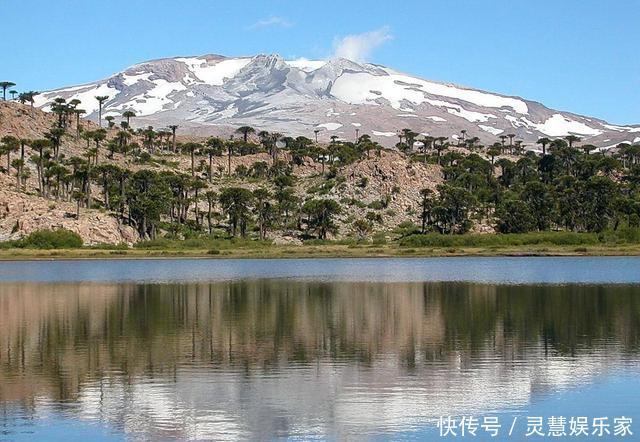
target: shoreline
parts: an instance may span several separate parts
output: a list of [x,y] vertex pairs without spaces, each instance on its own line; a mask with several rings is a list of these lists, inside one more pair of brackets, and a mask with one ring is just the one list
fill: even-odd
[[90,248],[72,249],[8,249],[0,250],[0,261],[57,260],[146,259],[281,259],[380,258],[474,257],[586,257],[609,256],[640,256],[640,244],[608,246],[597,245],[591,246],[561,246],[544,244],[536,247],[519,247],[515,246],[495,247],[447,247],[435,248],[401,247],[394,245],[372,245],[350,246],[343,245],[299,246],[271,246],[263,248],[241,248],[216,250],[214,254],[204,249],[94,249]]

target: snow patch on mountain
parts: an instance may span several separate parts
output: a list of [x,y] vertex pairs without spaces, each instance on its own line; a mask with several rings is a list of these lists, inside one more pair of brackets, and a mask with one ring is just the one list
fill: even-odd
[[[76,99],[81,101],[81,108],[86,111],[86,115],[97,112],[99,108],[99,104],[95,97],[98,96],[109,96],[107,102],[112,101],[120,92],[119,90],[111,86],[107,83],[98,83],[100,84],[89,85],[81,87],[71,88],[72,96],[69,100]],[[42,108],[46,111],[50,111],[50,106],[52,99],[48,94],[42,94],[34,96],[34,105]],[[54,98],[56,96],[55,92],[62,92],[63,90],[58,91],[54,91]]]
[[395,132],[383,132],[374,130],[373,129],[372,134],[376,136],[391,137],[397,136],[397,133]]
[[157,79],[152,82],[153,88],[131,103],[131,102],[110,108],[108,114],[115,115],[119,114],[115,110],[134,110],[138,116],[146,116],[171,108],[177,107],[178,104],[171,101],[171,94],[188,89],[185,85],[180,82],[169,82],[163,79]]
[[309,60],[304,58],[299,58],[299,59],[287,61],[286,62],[289,66],[297,68],[302,70],[306,72],[311,72],[321,68],[326,64],[326,61]]
[[487,114],[476,112],[466,110],[460,106],[456,106],[454,107],[450,107],[446,109],[448,113],[458,116],[467,120],[471,122],[485,122],[492,118],[497,118],[492,114]]
[[[330,92],[336,97],[351,104],[364,104],[383,98],[389,101],[392,107],[400,110],[402,101],[407,101],[418,105],[427,101],[427,94],[458,99],[480,106],[496,108],[509,107],[518,113],[527,114],[528,110],[527,104],[521,100],[470,90],[458,88],[453,86],[430,82],[399,74],[391,74],[384,76],[378,76],[367,73],[345,73],[336,80]],[[445,106],[454,106],[450,103],[441,102]]]
[[504,132],[504,130],[496,128],[490,126],[482,125],[478,125],[479,128],[487,132],[497,136],[498,135]]
[[219,61],[214,61],[212,65],[208,60],[202,58],[192,57],[187,58],[178,58],[175,60],[184,63],[191,72],[202,82],[209,85],[215,85],[219,86],[223,84],[225,79],[232,78],[244,67],[251,62],[251,58],[228,59]]
[[324,128],[330,131],[334,131],[342,127],[343,125],[339,123],[330,122],[328,123],[323,123],[318,125],[317,127],[322,128]]
[[143,73],[131,75],[125,74],[122,75],[123,83],[127,86],[132,86],[140,81],[149,81],[150,77],[155,74],[148,72],[147,73]]
[[549,136],[564,136],[568,134],[585,135],[589,135],[593,136],[602,134],[602,130],[592,128],[583,123],[572,120],[560,114],[555,114],[541,124],[535,124],[535,127],[541,132]]

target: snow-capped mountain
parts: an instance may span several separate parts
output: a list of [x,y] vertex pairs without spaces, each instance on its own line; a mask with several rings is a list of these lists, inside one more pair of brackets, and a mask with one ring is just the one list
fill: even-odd
[[601,120],[549,109],[537,102],[416,78],[383,66],[340,59],[321,61],[300,60],[288,61],[277,55],[260,55],[252,57],[228,58],[216,54],[197,57],[181,57],[155,60],[135,65],[104,80],[43,93],[37,97],[37,105],[45,109],[54,98],[79,99],[89,118],[97,119],[98,107],[96,96],[108,96],[102,116],[119,116],[126,110],[133,110],[138,116],[131,122],[133,126],[153,125],[158,128],[178,123],[181,132],[205,135],[223,132],[227,128],[248,125],[261,129],[314,138],[314,130],[320,130],[318,138],[327,140],[334,135],[344,139],[354,139],[357,130],[386,145],[395,144],[398,129],[409,128],[424,135],[456,137],[465,129],[467,138],[476,136],[486,143],[494,142],[499,135],[513,134],[530,144],[540,137],[558,137],[573,134],[592,144],[605,147],[625,141],[640,142],[640,126],[616,126]]

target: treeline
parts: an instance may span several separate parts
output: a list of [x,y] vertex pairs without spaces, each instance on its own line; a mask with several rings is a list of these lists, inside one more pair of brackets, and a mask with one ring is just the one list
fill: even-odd
[[[56,99],[50,106],[56,122],[40,139],[22,139],[9,135],[0,140],[0,154],[7,156],[3,171],[14,176],[16,187],[26,190],[34,187],[43,198],[76,202],[76,217],[80,217],[82,208],[99,208],[112,212],[120,222],[133,226],[144,240],[164,235],[174,238],[214,235],[265,238],[272,230],[297,237],[325,239],[338,234],[370,239],[372,232],[394,230],[402,237],[415,233],[463,234],[480,225],[504,233],[559,231],[592,232],[640,226],[640,145],[620,144],[612,153],[602,152],[571,135],[562,139],[539,139],[541,154],[530,151],[512,134],[502,135],[491,146],[483,146],[477,137],[467,137],[463,130],[458,138],[421,136],[409,129],[399,130],[397,148],[414,161],[440,165],[445,182],[434,191],[425,188],[415,208],[407,212],[408,221],[399,226],[384,225],[382,213],[387,207],[390,194],[371,205],[365,217],[354,216],[353,206],[364,207],[360,200],[328,198],[331,190],[342,182],[341,169],[354,162],[378,156],[383,148],[365,133],[349,142],[334,136],[328,144],[317,143],[318,129],[313,140],[302,135],[296,138],[243,126],[229,140],[214,136],[202,142],[177,142],[177,124],[164,129],[132,128],[131,120],[137,118],[133,111],[123,111],[118,122],[112,114],[102,118],[102,106],[107,97],[98,97],[100,126],[104,119],[106,127],[90,127],[83,122],[79,100]],[[317,176],[321,181],[306,189],[294,170],[309,160],[322,164]],[[266,152],[268,160],[232,165],[234,158]],[[80,155],[66,156],[62,147],[72,142],[85,147]],[[347,214],[348,229],[338,232],[337,216]],[[189,158],[188,171],[177,170],[182,154]],[[366,190],[366,177],[357,185]]]
[[518,233],[538,231],[561,230],[576,232],[601,232],[607,229],[617,230],[621,226],[640,227],[640,202],[638,190],[640,183],[640,146],[625,144],[619,145],[615,155],[590,154],[591,149],[575,148],[563,139],[551,141],[549,150],[541,156],[528,152],[516,160],[501,158],[493,164],[476,153],[465,155],[455,152],[448,153],[441,158],[445,180],[436,193],[426,189],[422,191],[420,232],[437,232],[445,234],[464,233],[470,230],[474,223],[493,225],[502,233]]

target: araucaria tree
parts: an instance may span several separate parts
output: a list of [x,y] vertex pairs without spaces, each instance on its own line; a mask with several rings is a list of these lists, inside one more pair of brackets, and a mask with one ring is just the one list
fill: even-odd
[[98,101],[99,109],[99,119],[98,117],[99,122],[99,126],[102,127],[102,114],[103,106],[104,102],[108,100],[109,96],[104,95],[106,96],[97,96],[94,98]]
[[242,237],[246,237],[247,228],[248,224],[251,219],[251,214],[250,207],[253,200],[253,196],[252,192],[246,189],[237,187],[231,187],[222,189],[219,197],[219,201],[222,209],[228,219],[229,230],[232,237],[236,237],[239,232]]
[[330,232],[333,234],[337,232],[337,227],[335,223],[335,217],[342,211],[339,205],[336,201],[328,199],[313,199],[306,202],[302,209],[307,216],[307,225],[309,230],[316,233],[319,239],[325,240]]
[[236,133],[242,134],[244,143],[247,143],[249,134],[255,133],[255,129],[249,126],[240,126],[236,131]]
[[15,83],[8,81],[1,81],[0,84],[0,88],[2,88],[3,96],[3,101],[6,101],[6,93],[7,89],[16,85]]

